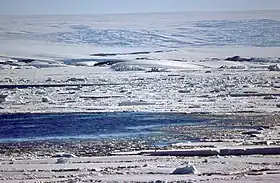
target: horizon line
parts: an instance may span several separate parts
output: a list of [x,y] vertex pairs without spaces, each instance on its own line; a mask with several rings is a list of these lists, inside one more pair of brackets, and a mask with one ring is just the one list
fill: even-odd
[[280,11],[280,9],[271,9],[263,10],[259,9],[261,10],[195,10],[177,11],[163,11],[145,12],[129,12],[111,13],[82,13],[64,14],[54,13],[46,14],[48,13],[36,14],[23,13],[13,14],[1,14],[0,12],[0,16],[66,16],[83,15],[129,15],[148,14],[154,14],[173,13],[182,13],[195,12],[199,13],[200,12],[238,12],[266,12],[270,11],[271,12],[276,11]]

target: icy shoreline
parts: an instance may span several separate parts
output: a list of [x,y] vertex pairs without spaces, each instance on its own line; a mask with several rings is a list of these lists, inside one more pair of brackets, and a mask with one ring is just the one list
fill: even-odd
[[[0,170],[1,174],[0,182],[16,182],[20,181],[29,182],[43,181],[62,182],[69,182],[73,181],[84,182],[121,182],[125,181],[132,182],[179,182],[199,181],[222,182],[253,182],[257,180],[261,180],[265,182],[278,182],[279,174],[279,133],[279,115],[270,115],[266,116],[251,117],[237,116],[235,120],[231,122],[226,121],[222,122],[214,121],[204,124],[197,124],[167,128],[171,133],[181,136],[198,135],[204,139],[199,142],[175,143],[165,146],[153,146],[147,141],[133,139],[88,140],[49,141],[27,142],[0,143],[1,150],[1,154],[0,158],[1,166]],[[237,128],[220,127],[226,124]],[[248,125],[248,129],[241,128]],[[225,119],[224,115],[219,117]]]

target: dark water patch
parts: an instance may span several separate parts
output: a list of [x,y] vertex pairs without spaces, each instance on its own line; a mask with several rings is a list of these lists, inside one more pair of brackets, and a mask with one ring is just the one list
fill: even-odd
[[94,63],[93,66],[110,65],[112,65],[116,63],[122,62],[126,62],[129,60],[119,59],[94,59],[91,58],[87,59],[69,59],[62,61],[65,63],[63,64],[72,65],[76,65],[80,64],[84,62],[92,62]]
[[19,60],[18,61],[18,62],[22,62],[27,64],[35,61],[35,59],[21,59]]
[[98,66],[109,65],[113,65],[113,64],[125,62],[124,60],[103,60],[105,61],[100,61],[94,64],[94,66]]
[[258,62],[263,63],[261,62],[268,63],[266,62],[276,63],[280,62],[279,58],[256,58],[252,57],[248,58],[238,56],[234,56],[232,57],[228,57],[224,60],[230,61],[243,62]]
[[168,113],[140,113],[129,112],[125,113],[73,113],[51,114],[34,114],[30,113],[16,114],[0,114],[0,141],[15,141],[38,140],[63,139],[96,139],[114,137],[148,136],[152,134],[162,133],[161,128],[165,126],[195,123],[202,123],[208,121],[205,119],[201,119],[185,115],[186,114]]
[[121,53],[100,53],[92,54],[89,56],[94,56],[105,57],[112,56],[127,55],[137,55],[146,54],[157,53],[170,52],[175,50],[158,50],[156,51],[141,51],[137,52]]
[[119,53],[95,53],[97,54],[92,54],[89,56],[98,56],[103,57],[112,56],[123,55]]

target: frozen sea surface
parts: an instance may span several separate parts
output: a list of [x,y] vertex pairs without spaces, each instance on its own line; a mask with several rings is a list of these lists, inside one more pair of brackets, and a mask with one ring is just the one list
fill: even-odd
[[246,46],[267,47],[280,46],[280,23],[279,19],[280,15],[280,11],[254,11],[252,12],[189,12],[165,13],[136,14],[118,15],[94,15],[60,16],[20,16],[0,17],[0,40],[28,40],[41,41],[47,43],[56,43],[86,45],[90,45],[98,47],[158,48],[177,48],[193,46],[199,47],[210,46]]
[[40,34],[28,35],[32,39],[36,39],[73,44],[91,44],[97,46],[122,47],[130,47],[175,48],[190,46],[229,46],[233,45],[252,46],[267,47],[276,46],[280,46],[280,22],[278,21],[267,19],[254,19],[252,20],[220,20],[187,22],[176,26],[172,25],[168,25],[163,28],[136,28],[132,29],[118,28],[101,29],[83,25],[74,25],[69,27],[71,31]]

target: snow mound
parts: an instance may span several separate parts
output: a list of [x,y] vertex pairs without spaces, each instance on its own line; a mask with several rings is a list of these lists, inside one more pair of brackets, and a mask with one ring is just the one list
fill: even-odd
[[0,94],[0,103],[3,102],[5,102],[8,95],[2,94]]
[[42,102],[45,103],[54,103],[54,101],[50,98],[46,96],[47,97],[42,97]]
[[198,174],[198,172],[195,166],[189,163],[184,167],[180,167],[175,169],[172,174],[176,175],[181,174]]
[[64,158],[59,158],[58,160],[57,158],[56,164],[64,164],[68,162],[68,159]]

